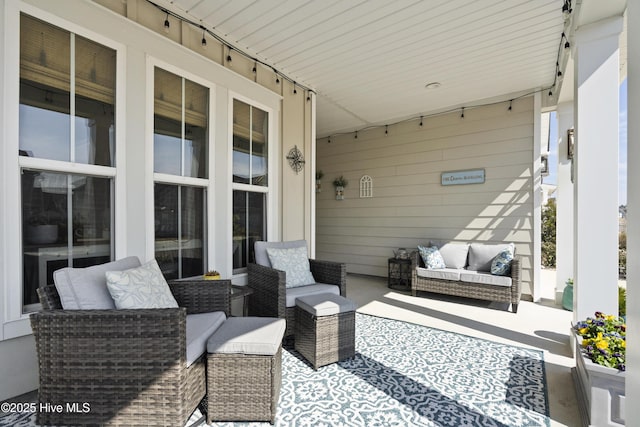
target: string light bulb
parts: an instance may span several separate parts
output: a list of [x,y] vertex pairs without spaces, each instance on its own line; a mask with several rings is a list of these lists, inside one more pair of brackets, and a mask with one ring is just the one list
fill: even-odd
[[229,48],[229,51],[226,59],[229,64],[231,64],[232,60],[231,52],[232,50],[233,49]]
[[207,45],[207,42],[205,36],[205,31],[203,30],[202,38],[201,43],[203,49],[206,49]]
[[311,101],[311,92],[308,92],[307,98],[306,99],[308,102]]
[[385,135],[388,135],[388,125],[385,125]]
[[512,111],[512,104],[513,100],[510,100],[509,103],[508,111]]
[[552,97],[550,96],[553,96],[553,94],[552,90],[549,90],[548,95],[548,96]]
[[169,33],[170,29],[169,15],[167,11],[166,17],[164,23],[164,29],[165,33]]
[[358,139],[358,131],[355,131],[355,134],[354,139]]
[[297,94],[296,83],[294,80],[294,85],[293,94]]
[[423,116],[420,116],[420,121],[419,126],[422,127],[423,127]]
[[464,117],[464,107],[462,107],[461,110],[461,119],[464,119],[465,115]]
[[255,75],[257,72],[257,63],[254,63],[254,65],[252,69],[252,71]]

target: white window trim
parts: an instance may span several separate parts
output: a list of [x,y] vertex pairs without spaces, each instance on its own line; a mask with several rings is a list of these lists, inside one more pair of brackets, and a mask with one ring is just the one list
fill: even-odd
[[[280,239],[278,226],[279,210],[277,205],[278,195],[277,189],[280,184],[280,176],[275,174],[279,170],[280,139],[275,136],[280,134],[276,126],[276,113],[280,117],[280,111],[230,90],[228,98],[228,109],[229,113],[228,120],[228,168],[230,187],[228,203],[228,224],[233,225],[233,190],[266,193],[267,240],[273,241]],[[268,113],[268,165],[267,169],[268,177],[268,186],[262,186],[240,183],[234,183],[232,178],[233,170],[233,103],[236,99]],[[247,280],[247,272],[233,274],[233,278],[240,283],[244,284]],[[232,226],[229,226],[227,238],[229,242],[233,242]],[[229,257],[230,271],[233,271],[233,257]]]
[[[125,46],[101,35],[30,5],[19,2],[6,1],[4,12],[4,67],[3,128],[3,153],[0,163],[3,171],[4,195],[0,202],[0,227],[3,232],[2,250],[0,252],[0,268],[2,272],[0,287],[0,302],[3,308],[2,328],[0,328],[0,341],[32,334],[28,314],[23,313],[22,240],[22,227],[20,185],[20,168],[31,168],[114,178],[114,240],[115,257],[125,252],[125,187],[126,181],[124,173],[125,159],[123,134],[126,127],[125,96],[125,59],[126,55]],[[115,138],[116,152],[115,167],[79,164],[45,159],[35,159],[18,156],[19,142],[20,17],[21,12],[108,47],[116,51],[116,117]]]
[[[216,117],[215,100],[217,86],[214,82],[204,79],[197,75],[151,56],[147,56],[147,67],[146,74],[147,88],[146,93],[147,113],[147,123],[146,150],[149,154],[147,161],[151,163],[148,168],[149,174],[146,178],[145,192],[146,196],[145,205],[147,230],[145,230],[147,238],[146,247],[147,255],[155,254],[155,241],[154,218],[155,212],[154,183],[191,186],[205,189],[206,197],[206,240],[205,254],[207,267],[215,265],[216,255],[214,223],[216,219],[216,198],[215,185],[216,181],[215,154]],[[197,178],[154,172],[154,110],[155,71],[156,67],[172,73],[180,77],[194,82],[209,89],[208,139],[207,143],[208,167],[208,179]]]

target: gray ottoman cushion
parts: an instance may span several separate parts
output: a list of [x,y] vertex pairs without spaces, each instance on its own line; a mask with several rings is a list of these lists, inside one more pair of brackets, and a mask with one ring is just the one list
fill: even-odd
[[317,317],[328,316],[351,311],[355,311],[357,307],[355,303],[349,299],[338,295],[326,293],[306,296],[297,299],[296,304],[300,308]]
[[188,367],[195,362],[205,351],[207,347],[207,341],[212,334],[223,324],[226,318],[225,312],[220,311],[215,312],[210,312],[194,314],[190,314],[186,316],[186,362]]
[[210,337],[207,343],[207,353],[247,354],[258,355],[275,355],[279,348],[283,338],[286,327],[286,321],[282,319],[262,317],[233,317],[226,320],[222,326]]

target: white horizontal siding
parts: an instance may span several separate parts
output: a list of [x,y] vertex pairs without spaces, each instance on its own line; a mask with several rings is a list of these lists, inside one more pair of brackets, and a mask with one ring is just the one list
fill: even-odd
[[[317,258],[346,262],[349,272],[382,276],[387,276],[387,260],[398,247],[415,248],[431,239],[497,243],[515,242],[518,255],[523,257],[524,292],[531,294],[533,235],[533,175],[532,171],[534,120],[533,97],[513,101],[512,111],[508,111],[504,104],[465,110],[465,119],[461,118],[459,112],[424,119],[422,127],[415,121],[389,126],[386,136],[383,128],[378,128],[351,134],[317,140],[317,168],[323,171],[322,192],[317,193]],[[485,169],[485,184],[441,186],[441,172],[467,169]],[[373,177],[373,198],[359,198],[358,184],[362,174]],[[341,174],[349,181],[342,201],[336,201],[332,181]]]

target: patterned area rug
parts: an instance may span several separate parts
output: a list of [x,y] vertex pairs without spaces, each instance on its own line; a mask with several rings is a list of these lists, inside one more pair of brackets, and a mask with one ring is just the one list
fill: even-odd
[[[323,367],[315,372],[293,348],[283,352],[283,381],[276,423],[277,426],[495,426],[550,426],[543,353],[539,351],[501,344],[404,322],[356,314],[356,356],[349,360]],[[34,426],[33,416],[25,414],[0,417],[0,426]],[[269,425],[260,423],[217,423],[213,426],[248,426]],[[197,410],[187,425],[197,424],[202,415]]]

